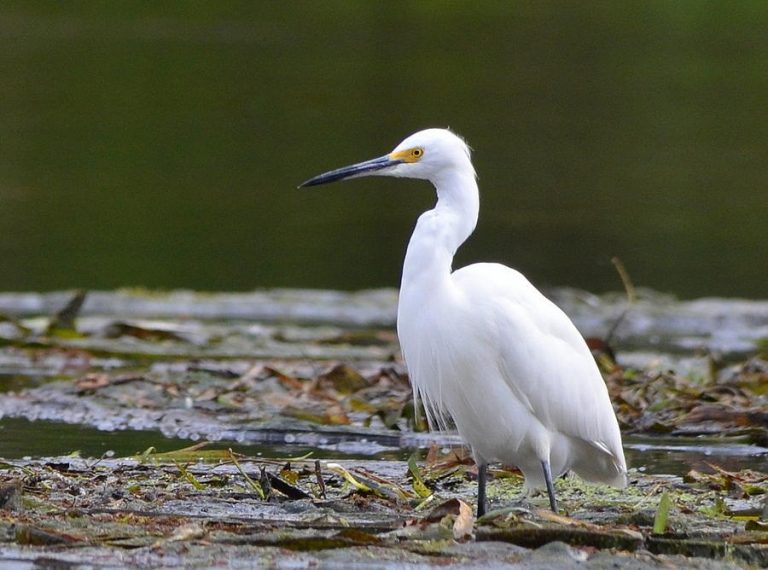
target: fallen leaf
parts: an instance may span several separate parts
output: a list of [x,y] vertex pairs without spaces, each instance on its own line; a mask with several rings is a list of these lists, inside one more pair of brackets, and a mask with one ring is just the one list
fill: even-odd
[[449,515],[458,516],[461,510],[460,501],[459,499],[454,498],[445,501],[432,508],[421,520],[429,522],[436,522],[440,521],[445,517]]
[[166,543],[187,541],[202,538],[205,534],[205,530],[202,525],[195,523],[191,523],[179,527],[168,537],[159,540],[152,545],[153,548],[157,548]]
[[455,519],[453,526],[453,536],[455,540],[464,540],[472,536],[475,519],[472,508],[467,504],[464,501],[458,500],[459,506],[459,512]]
[[345,364],[338,364],[329,371],[319,376],[318,381],[319,386],[325,389],[331,388],[342,394],[351,394],[360,390],[368,386],[368,384],[364,377],[355,369]]
[[178,341],[187,342],[188,340],[181,331],[168,328],[154,328],[121,321],[116,321],[106,326],[102,333],[105,338],[114,339],[126,336],[133,337],[138,339],[152,342],[169,341]]
[[108,374],[102,373],[91,373],[79,379],[75,382],[75,387],[79,393],[90,392],[110,385],[110,379]]
[[52,317],[45,333],[50,336],[60,336],[64,337],[79,336],[76,330],[76,326],[75,322],[78,315],[87,296],[87,292],[83,290],[78,290],[70,299],[65,306]]
[[427,487],[422,478],[416,460],[417,453],[413,453],[408,460],[408,467],[413,479],[412,485],[414,490],[420,497],[425,498],[431,495],[432,491]]
[[667,531],[669,511],[671,506],[671,500],[669,494],[665,491],[661,496],[654,519],[653,530],[653,534],[661,535]]

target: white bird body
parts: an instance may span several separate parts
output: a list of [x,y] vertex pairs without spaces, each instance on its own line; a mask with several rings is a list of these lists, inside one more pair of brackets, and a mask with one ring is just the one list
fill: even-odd
[[451,419],[464,440],[470,445],[478,463],[501,462],[519,467],[524,472],[527,490],[545,486],[541,462],[548,459],[555,478],[571,469],[587,480],[623,486],[626,472],[620,434],[603,380],[582,337],[562,311],[534,288],[521,274],[500,264],[475,264],[445,275],[444,282],[425,291],[402,287],[398,315],[398,335],[414,389],[425,405],[431,428],[447,428]]
[[445,429],[451,422],[471,448],[481,471],[478,512],[484,511],[485,467],[492,460],[515,465],[523,471],[527,491],[547,485],[551,506],[556,509],[551,479],[571,469],[587,480],[623,487],[626,483],[626,467],[619,428],[604,381],[582,336],[564,312],[539,292],[521,273],[498,263],[479,263],[452,271],[453,254],[475,229],[479,210],[479,194],[469,149],[461,138],[444,129],[426,129],[408,137],[386,156],[317,176],[303,185],[313,185],[350,177],[372,174],[429,179],[437,189],[437,205],[420,216],[405,255],[396,327],[416,398],[423,402],[431,429]]

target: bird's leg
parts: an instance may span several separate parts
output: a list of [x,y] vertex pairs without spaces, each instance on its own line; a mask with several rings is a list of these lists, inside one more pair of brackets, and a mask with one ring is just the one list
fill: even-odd
[[554,513],[557,513],[557,505],[551,473],[549,461],[546,460],[541,462],[544,473],[547,491],[551,508]]
[[482,516],[486,513],[486,494],[487,472],[487,463],[483,462],[477,463],[478,469],[478,484],[477,507],[477,516],[478,518]]

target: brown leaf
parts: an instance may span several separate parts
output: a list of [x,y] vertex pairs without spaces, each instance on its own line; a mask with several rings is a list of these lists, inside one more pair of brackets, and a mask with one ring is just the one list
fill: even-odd
[[351,423],[349,418],[339,406],[332,406],[321,412],[317,412],[310,409],[301,408],[292,406],[288,406],[283,408],[281,413],[286,416],[324,425],[347,425]]
[[47,334],[54,334],[63,331],[75,331],[76,327],[75,322],[78,315],[87,296],[87,292],[83,290],[79,290],[72,296],[65,306],[52,317],[47,328]]
[[459,506],[459,512],[455,519],[452,529],[453,529],[453,536],[455,540],[463,540],[471,537],[473,532],[475,519],[472,508],[467,504],[464,501],[458,500]]
[[24,525],[16,527],[16,542],[21,545],[40,546],[44,546],[73,543],[78,542],[84,542],[85,538],[65,533],[61,533],[50,530],[46,530],[32,526]]
[[284,387],[290,391],[304,391],[307,387],[307,383],[293,376],[286,374],[271,366],[265,366],[262,371],[272,377],[278,380]]
[[380,544],[383,540],[379,537],[359,529],[347,528],[339,531],[335,536],[350,541],[351,544]]
[[458,516],[461,511],[461,500],[454,498],[445,501],[432,508],[422,520],[429,522],[437,522],[441,520],[446,516],[451,515]]
[[92,373],[84,376],[75,382],[75,387],[78,393],[91,392],[109,386],[124,384],[132,382],[145,380],[145,376],[132,374],[116,376],[112,377],[104,373]]
[[90,392],[110,385],[110,379],[108,374],[102,373],[91,373],[93,374],[88,374],[79,379],[75,383],[75,387],[79,393]]
[[695,408],[684,418],[686,423],[700,423],[709,421],[738,426],[768,425],[768,412],[761,410],[753,410],[733,409],[725,407],[721,405],[702,405]]
[[334,337],[319,341],[319,344],[346,344],[354,346],[386,346],[395,344],[397,341],[396,335],[391,331],[367,330],[351,331],[342,333]]
[[206,535],[205,527],[197,523],[190,523],[179,527],[168,537],[159,540],[152,545],[152,548],[158,548],[162,546],[166,543],[175,542],[181,542],[199,539]]
[[360,390],[368,386],[368,384],[364,377],[355,369],[345,364],[338,364],[329,371],[323,374],[318,377],[318,383],[323,389],[327,389],[331,388],[342,394],[351,394]]
[[106,326],[103,332],[104,337],[113,339],[125,336],[133,337],[142,340],[153,342],[168,341],[187,341],[182,332],[160,328],[153,328],[120,321],[116,321]]
[[217,399],[221,395],[219,391],[213,387],[209,387],[204,390],[198,394],[194,396],[194,400],[199,402],[204,401],[209,401]]

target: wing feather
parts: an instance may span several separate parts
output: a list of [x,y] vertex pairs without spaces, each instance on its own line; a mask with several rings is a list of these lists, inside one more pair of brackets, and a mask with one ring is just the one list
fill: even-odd
[[513,394],[547,428],[582,440],[608,452],[616,458],[618,466],[623,468],[624,461],[617,421],[602,377],[584,339],[564,312],[542,294],[519,272],[499,264],[475,264],[456,271],[453,280],[467,298],[466,305],[488,322],[486,343],[496,344],[501,373]]

